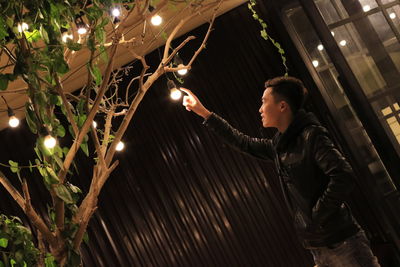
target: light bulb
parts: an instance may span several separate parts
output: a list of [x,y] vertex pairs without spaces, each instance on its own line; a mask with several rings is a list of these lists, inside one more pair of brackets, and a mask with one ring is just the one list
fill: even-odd
[[66,32],[62,34],[62,40],[65,44],[68,40],[69,39],[73,40],[71,39],[73,39],[73,35],[71,34],[69,34]]
[[179,100],[181,98],[182,94],[182,92],[176,88],[172,88],[174,89],[171,89],[170,93],[170,97],[174,100]]
[[95,121],[93,121],[92,124],[94,128],[97,128],[97,122]]
[[124,143],[121,141],[117,144],[116,149],[118,151],[122,151],[124,148]]
[[20,22],[17,26],[18,30],[18,32],[22,33],[24,31],[28,30],[29,27],[27,23],[23,22],[21,24]]
[[396,18],[396,14],[393,12],[389,14],[389,16],[391,19],[395,19]]
[[346,40],[342,40],[338,43],[342,46],[346,46],[347,42]]
[[319,63],[319,61],[317,60],[313,60],[312,63],[314,67],[318,67]]
[[162,22],[162,17],[156,14],[157,15],[152,16],[151,21],[151,23],[155,26],[159,26]]
[[334,36],[335,36],[335,34],[332,30],[331,32],[331,35]]
[[84,27],[82,26],[78,28],[78,31],[77,29],[78,34],[82,35],[87,33],[87,29]]
[[16,116],[10,116],[9,119],[9,123],[10,127],[14,128],[18,126],[20,121],[19,120]]
[[[181,75],[182,76],[187,74],[188,70],[187,68],[182,68],[184,69],[181,69],[177,71],[179,75]],[[184,67],[184,65],[183,64],[179,64],[178,67]]]
[[320,43],[317,47],[318,50],[321,51],[324,49],[323,45],[321,44]]
[[111,14],[112,12],[112,16],[116,17],[120,16],[121,13],[119,9],[117,8],[113,8]]
[[56,139],[50,135],[47,135],[44,139],[44,143],[45,147],[50,149],[55,147],[56,143]]
[[364,7],[363,5],[363,10],[364,12],[368,12],[371,8],[370,5],[365,5]]

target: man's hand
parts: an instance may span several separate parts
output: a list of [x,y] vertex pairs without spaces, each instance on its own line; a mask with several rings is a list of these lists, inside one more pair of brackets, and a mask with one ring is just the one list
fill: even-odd
[[183,106],[185,106],[186,110],[195,112],[198,115],[206,119],[212,114],[209,110],[205,108],[199,100],[196,95],[195,95],[189,90],[184,88],[180,88],[180,90],[181,90],[187,94],[187,95],[183,97]]

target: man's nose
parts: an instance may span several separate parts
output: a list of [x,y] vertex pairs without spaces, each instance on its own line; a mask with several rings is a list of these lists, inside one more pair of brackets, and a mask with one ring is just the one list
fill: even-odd
[[262,105],[259,109],[259,113],[262,113]]

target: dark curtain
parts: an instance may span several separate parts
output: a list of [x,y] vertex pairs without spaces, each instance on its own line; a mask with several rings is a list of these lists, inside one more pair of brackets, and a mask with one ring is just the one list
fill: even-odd
[[[151,88],[138,110],[124,138],[125,150],[117,155],[121,165],[112,173],[100,196],[99,207],[91,221],[88,230],[90,242],[81,246],[85,266],[292,266],[313,266],[311,256],[302,248],[293,231],[291,220],[283,201],[275,171],[271,162],[261,161],[240,153],[225,145],[201,124],[202,120],[184,109],[181,103],[170,101],[164,76]],[[265,79],[284,74],[279,55],[275,48],[261,38],[257,22],[253,20],[248,8],[244,5],[218,18],[206,49],[202,53],[185,79],[184,86],[193,90],[208,108],[221,115],[245,133],[260,137],[261,120],[258,112]],[[33,148],[34,140],[25,124],[19,130],[6,129],[0,133],[1,147],[0,163],[10,160],[25,162],[34,155]],[[79,174],[70,181],[87,192],[91,175],[91,160],[81,154],[77,160]],[[39,175],[31,174],[27,177],[34,196],[33,203],[38,210],[45,212],[44,200],[50,199],[45,190],[38,185]],[[1,187],[0,213],[22,216],[22,211]],[[188,59],[200,43],[208,25],[204,25],[190,33],[199,37],[191,45],[181,51],[181,56],[184,61]],[[157,50],[146,57],[149,63],[158,61],[158,55]],[[96,118],[100,128],[104,120]]]

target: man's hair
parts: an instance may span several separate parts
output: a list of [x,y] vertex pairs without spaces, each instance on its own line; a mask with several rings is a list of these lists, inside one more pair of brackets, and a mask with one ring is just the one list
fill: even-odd
[[288,76],[281,76],[270,79],[265,82],[265,88],[269,87],[273,88],[271,92],[274,96],[276,101],[283,101],[287,102],[290,107],[293,114],[297,113],[299,109],[301,109],[304,103],[305,97],[307,91],[304,86],[303,82],[296,78]]

